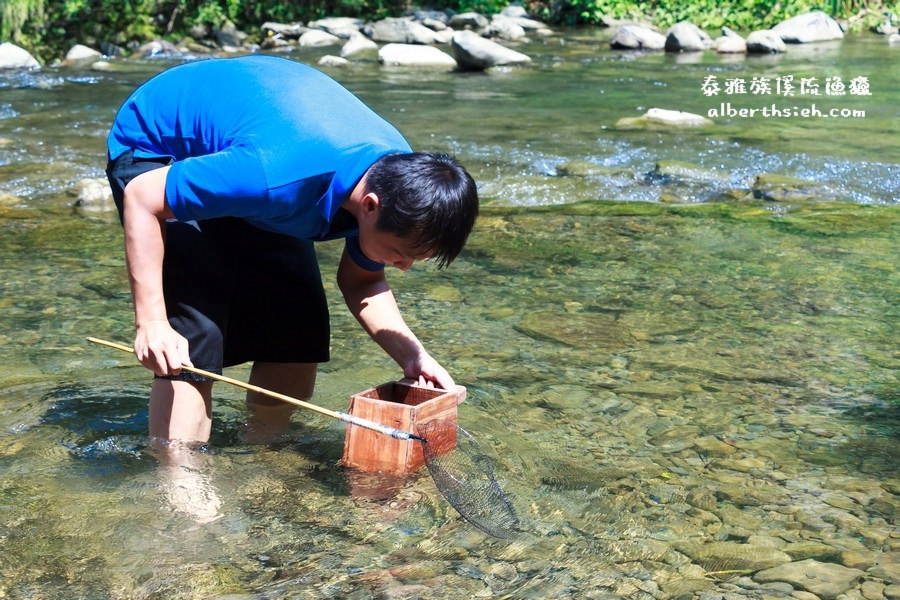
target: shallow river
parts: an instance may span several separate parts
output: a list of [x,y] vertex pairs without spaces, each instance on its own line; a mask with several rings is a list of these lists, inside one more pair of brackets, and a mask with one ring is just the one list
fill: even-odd
[[[470,393],[458,417],[490,456],[524,526],[516,540],[494,539],[467,525],[442,498],[425,472],[403,481],[339,469],[344,428],[315,415],[296,414],[289,438],[265,447],[240,441],[245,414],[240,390],[217,386],[212,442],[179,477],[156,460],[145,438],[148,377],[129,357],[85,343],[87,335],[130,342],[132,318],[118,224],[111,214],[73,209],[75,181],[103,175],[105,134],[119,104],[134,87],[173,61],[133,61],[104,72],[66,67],[0,75],[0,463],[0,598],[238,598],[395,597],[762,598],[807,591],[822,597],[870,598],[900,577],[898,445],[898,236],[900,175],[897,52],[881,38],[867,35],[763,58],[691,58],[611,53],[602,32],[573,31],[524,46],[534,65],[486,74],[435,73],[382,68],[370,60],[331,73],[406,133],[414,147],[455,153],[478,179],[484,210],[466,252],[448,271],[424,265],[388,275],[411,326]],[[350,394],[402,376],[344,311],[333,278],[340,245],[323,244],[319,251],[333,313],[332,361],[321,368],[315,402],[343,411]],[[709,128],[685,130],[625,129],[615,123],[657,107],[705,114],[726,101],[735,106],[864,110],[866,117],[717,117]],[[765,78],[775,83],[816,77],[821,95],[725,94],[726,80]],[[190,485],[224,516],[203,525],[172,498]],[[754,179],[765,172],[801,179],[780,188],[787,200],[768,201]],[[848,86],[844,96],[825,94],[825,80],[838,77]],[[851,80],[865,77],[871,95],[848,93]],[[313,65],[323,52],[306,50],[289,56]],[[716,96],[702,92],[711,75],[722,89]],[[246,380],[247,367],[227,372]]]

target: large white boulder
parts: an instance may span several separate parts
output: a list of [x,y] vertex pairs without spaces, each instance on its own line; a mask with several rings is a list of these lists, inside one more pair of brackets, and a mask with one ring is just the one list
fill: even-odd
[[24,49],[9,42],[0,43],[0,69],[31,69],[40,67],[39,62],[28,52]]
[[610,46],[614,49],[639,50],[661,50],[665,47],[666,41],[666,37],[659,33],[648,28],[636,25],[626,25],[619,28],[610,41]]
[[435,47],[416,44],[406,44],[392,43],[384,46],[378,51],[378,61],[385,65],[392,66],[427,67],[456,68],[457,63],[454,58]]
[[796,16],[786,20],[773,27],[772,31],[776,34],[786,43],[808,43],[842,39],[844,35],[842,28],[835,20],[822,11],[818,10]]
[[498,43],[484,38],[473,31],[467,30],[454,32],[452,46],[457,60],[461,67],[469,69],[480,70],[496,66],[522,64],[531,62],[531,58],[526,55],[506,47]]

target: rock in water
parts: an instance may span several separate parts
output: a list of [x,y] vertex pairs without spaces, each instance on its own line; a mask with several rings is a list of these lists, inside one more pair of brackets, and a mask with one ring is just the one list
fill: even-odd
[[812,593],[824,599],[833,599],[845,592],[860,578],[866,573],[857,569],[851,569],[835,563],[825,563],[810,559],[785,564],[758,572],[752,578],[759,583],[766,583],[779,581],[788,583]]
[[481,70],[492,67],[503,65],[521,64],[531,62],[529,57],[495,42],[486,39],[471,31],[464,30],[454,33],[452,40],[452,45],[456,59],[461,67],[476,70]]
[[799,15],[786,20],[773,27],[772,31],[786,43],[808,43],[842,39],[844,35],[842,28],[838,23],[824,12],[819,10]]
[[0,69],[28,69],[39,68],[40,64],[32,55],[22,48],[9,42],[5,42],[0,45]]
[[618,30],[610,41],[610,45],[613,49],[652,50],[663,50],[666,44],[666,37],[659,33],[645,27],[633,25],[625,25]]
[[696,542],[683,542],[675,545],[678,551],[690,557],[692,561],[711,571],[734,570],[759,571],[779,566],[791,562],[791,557],[778,549],[734,542],[714,542],[705,544]]

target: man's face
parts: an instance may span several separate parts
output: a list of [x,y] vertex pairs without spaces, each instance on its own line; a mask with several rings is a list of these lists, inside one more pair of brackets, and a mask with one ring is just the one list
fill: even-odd
[[365,256],[374,261],[393,266],[403,271],[409,270],[415,260],[422,260],[430,257],[431,253],[418,248],[409,240],[397,235],[379,230],[374,226],[366,226],[361,223],[359,233],[360,246]]

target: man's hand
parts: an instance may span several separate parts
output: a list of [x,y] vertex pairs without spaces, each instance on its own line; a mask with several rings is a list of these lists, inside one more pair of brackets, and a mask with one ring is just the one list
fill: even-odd
[[404,366],[404,377],[415,380],[417,385],[424,387],[437,388],[452,391],[456,390],[455,384],[452,378],[446,370],[434,359],[426,353],[420,356],[409,364]]
[[188,341],[174,330],[166,320],[153,320],[138,326],[134,344],[134,352],[141,364],[159,376],[177,375],[183,365],[193,366],[189,358]]

